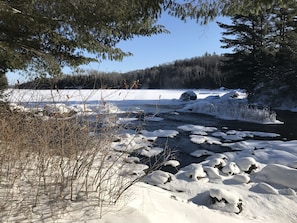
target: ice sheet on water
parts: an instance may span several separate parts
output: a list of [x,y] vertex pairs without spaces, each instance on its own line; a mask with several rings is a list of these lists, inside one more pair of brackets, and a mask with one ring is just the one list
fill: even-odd
[[219,145],[223,144],[222,143],[219,139],[214,137],[208,136],[192,135],[190,135],[190,140],[194,143],[200,144],[205,143]]
[[196,157],[207,156],[215,154],[214,153],[210,151],[206,150],[197,150],[193,152],[189,155]]
[[144,137],[150,139],[154,139],[154,140],[159,137],[168,137],[172,138],[179,134],[179,132],[175,130],[164,130],[160,129],[158,130],[153,131],[141,130],[140,132]]
[[182,125],[178,127],[180,129],[184,131],[192,132],[194,135],[194,132],[198,131],[198,132],[202,131],[203,132],[212,132],[217,130],[217,128],[215,127],[208,127],[200,125],[186,124],[188,125]]

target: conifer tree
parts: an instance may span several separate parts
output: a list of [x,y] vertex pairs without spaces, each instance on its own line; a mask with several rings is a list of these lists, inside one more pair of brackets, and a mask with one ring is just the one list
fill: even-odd
[[1,91],[2,91],[8,87],[8,82],[6,77],[4,73],[0,73],[0,94],[1,96]]
[[275,28],[273,37],[275,42],[275,48],[277,49],[276,60],[276,65],[274,70],[274,74],[270,79],[277,79],[281,84],[285,85],[289,85],[295,92],[297,84],[297,23],[296,19],[297,13],[296,5],[289,4],[287,8],[283,8],[275,7],[273,11],[272,20]]
[[63,66],[74,66],[106,58],[120,60],[125,56],[130,55],[129,51],[124,53],[117,45],[121,40],[127,40],[137,36],[146,36],[166,32],[166,28],[156,23],[163,12],[184,20],[188,18],[205,23],[219,15],[233,15],[242,11],[249,4],[256,14],[261,4],[270,5],[274,2],[285,4],[294,0],[259,0],[255,1],[245,0],[212,0],[208,1],[202,0],[111,0],[55,0],[51,1],[43,0],[0,0],[0,72],[5,72],[9,70],[22,69],[37,71],[41,74],[59,74]]
[[[269,41],[269,29],[267,17],[265,14],[253,15],[236,15],[231,18],[232,23],[231,25],[219,23],[218,24],[221,28],[225,29],[221,41],[224,45],[221,48],[231,48],[233,53],[226,53],[222,68],[227,74],[226,78],[228,82],[250,90],[253,86],[253,82],[259,81],[258,71],[269,67],[268,57],[272,60],[271,56],[273,53]],[[235,85],[230,87],[236,87]]]

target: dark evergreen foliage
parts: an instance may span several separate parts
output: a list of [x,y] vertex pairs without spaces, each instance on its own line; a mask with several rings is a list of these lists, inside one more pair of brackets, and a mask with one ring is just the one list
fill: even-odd
[[[232,48],[234,53],[229,53],[225,55],[222,67],[223,71],[227,72],[226,79],[229,87],[241,87],[250,90],[252,89],[255,83],[259,82],[261,78],[258,74],[259,70],[265,69],[270,66],[271,61],[266,60],[269,58],[271,59],[272,54],[269,39],[267,16],[263,14],[255,16],[253,15],[237,15],[231,18],[233,25],[229,25],[218,23],[220,27],[226,30],[223,34],[224,36],[221,42],[224,43],[223,48]],[[232,36],[232,38],[225,37],[227,36]]]
[[[251,89],[259,82],[274,79],[278,79],[292,87],[296,81],[296,0],[259,0],[255,1],[245,0],[221,0],[217,1],[193,0],[135,0],[131,1],[121,0],[104,1],[100,0],[62,0],[49,1],[41,0],[34,1],[26,0],[0,1],[0,72],[6,72],[10,70],[23,69],[37,71],[40,76],[34,82],[34,86],[51,88],[80,85],[90,88],[143,86],[148,88],[209,87],[224,85],[226,80],[230,87],[242,87]],[[67,84],[60,82],[64,79],[47,79],[48,74],[53,77],[60,73],[61,67],[66,66],[74,67],[78,65],[103,58],[119,60],[130,54],[116,47],[119,41],[131,39],[136,36],[148,36],[168,31],[162,26],[158,25],[158,20],[164,12],[185,21],[189,18],[205,23],[219,15],[231,16],[233,20],[233,25],[219,24],[228,31],[224,35],[236,35],[233,40],[224,37],[225,48],[234,48],[234,52],[225,55],[223,62],[223,73],[227,72],[225,79],[215,73],[219,71],[220,61],[208,67],[199,65],[187,66],[176,63],[151,68],[123,75],[114,74],[114,82],[107,78],[90,75],[86,81],[85,75],[78,74],[75,80],[71,77]]]
[[1,91],[7,88],[8,87],[8,83],[7,78],[5,74],[6,73],[1,73],[0,71],[0,91]]
[[127,40],[137,36],[149,36],[167,31],[165,27],[157,23],[162,13],[167,13],[184,21],[188,18],[205,23],[217,16],[225,13],[223,9],[227,9],[230,5],[223,1],[211,2],[200,0],[191,1],[187,0],[118,0],[55,0],[51,1],[43,0],[0,0],[0,72],[12,71],[17,69],[24,70],[29,70],[28,75],[34,71],[39,75],[46,75],[56,76],[60,74],[63,66],[75,66],[106,58],[114,60],[120,60],[125,56],[130,55],[129,51],[124,53],[117,45],[121,40]]
[[248,14],[244,14],[236,15],[231,17],[232,25],[218,23],[221,28],[225,29],[224,36],[221,41],[224,45],[221,47],[233,49],[232,53],[225,54],[222,66],[222,70],[225,74],[226,82],[226,87],[238,87],[245,88],[251,92],[261,83],[275,82],[271,86],[282,86],[287,85],[292,89],[297,89],[297,68],[296,63],[297,53],[297,20],[296,22],[297,12],[296,8],[297,3],[289,1],[287,5],[273,5],[273,7],[262,7],[262,11],[258,15]]

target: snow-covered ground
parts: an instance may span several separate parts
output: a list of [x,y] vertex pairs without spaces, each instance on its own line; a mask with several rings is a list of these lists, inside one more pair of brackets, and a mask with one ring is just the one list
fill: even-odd
[[[245,91],[241,90],[228,90],[224,89],[212,90],[206,90],[204,89],[191,91],[179,90],[128,90],[120,90],[58,90],[60,91],[41,90],[37,91],[33,90],[14,90],[9,100],[17,103],[23,102],[27,105],[28,102],[34,103],[35,107],[39,104],[43,106],[48,103],[54,104],[55,109],[69,111],[70,108],[78,112],[88,111],[101,112],[109,112],[114,113],[132,111],[143,110],[147,113],[157,113],[174,111],[198,113],[202,113],[215,116],[222,119],[233,120],[239,120],[267,124],[271,124],[281,123],[276,119],[276,115],[267,108],[261,109],[257,109],[248,105]],[[181,95],[185,92],[197,95],[197,100],[180,100]]]
[[[184,112],[203,113],[224,119],[233,120],[240,120],[265,124],[281,124],[277,119],[276,115],[267,109],[259,110],[247,105],[246,95],[244,91],[236,90],[217,89],[219,90],[195,90],[198,99],[189,101],[180,100],[180,96],[186,90],[69,90],[51,91],[13,90],[8,98],[14,109],[26,110],[30,107],[40,111],[40,114],[61,113],[77,114],[86,113],[90,114],[105,113],[144,112],[146,121],[152,121],[160,123],[160,129],[155,131],[143,130],[139,132],[131,132],[120,135],[122,140],[111,145],[115,151],[120,151],[124,148],[131,153],[136,151],[144,156],[151,157],[160,153],[166,148],[154,147],[153,143],[158,137],[173,138],[185,132],[192,144],[213,144],[230,148],[229,152],[215,153],[200,149],[190,154],[195,157],[209,155],[202,163],[194,163],[179,169],[179,161],[170,159],[165,165],[171,165],[179,170],[174,174],[158,170],[154,171],[142,180],[128,189],[126,196],[125,203],[116,205],[113,211],[106,212],[101,220],[97,208],[90,208],[84,203],[77,202],[69,205],[67,213],[60,216],[55,222],[103,222],[107,223],[134,222],[152,223],[167,222],[174,223],[187,222],[191,223],[196,222],[212,223],[216,222],[229,223],[244,222],[297,223],[297,140],[285,141],[274,139],[280,135],[273,133],[235,130],[231,129],[218,129],[214,126],[203,126],[190,123],[182,124],[176,129],[171,130],[162,125],[163,119],[156,114],[163,113],[173,113],[178,116],[182,116]],[[130,123],[138,120],[131,118],[119,118],[117,124]],[[266,139],[253,139],[261,136]],[[33,222],[40,222],[36,217]]]

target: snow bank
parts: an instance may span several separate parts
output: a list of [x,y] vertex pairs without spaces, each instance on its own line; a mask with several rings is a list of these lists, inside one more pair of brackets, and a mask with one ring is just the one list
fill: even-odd
[[220,96],[210,96],[202,100],[198,100],[195,102],[187,104],[181,111],[200,113],[211,115],[222,119],[231,120],[237,120],[251,122],[267,124],[274,124],[278,123],[281,124],[281,122],[276,119],[276,113],[272,112],[267,108],[262,109],[258,109],[254,107],[250,107],[248,104],[246,92],[232,90]]
[[277,164],[269,164],[266,166],[260,171],[256,174],[256,180],[259,180],[267,183],[272,184],[279,186],[295,189],[297,189],[297,183],[296,185],[297,179],[297,169],[295,169],[281,165]]
[[[24,104],[28,102],[33,103],[37,106],[42,102],[49,104],[58,102],[66,106],[72,106],[79,105],[85,111],[93,111],[99,113],[118,113],[130,111],[149,110],[153,113],[151,105],[156,112],[162,112],[163,109],[174,111],[202,113],[218,117],[218,118],[230,120],[240,120],[248,122],[253,122],[265,124],[271,124],[282,123],[276,119],[276,114],[268,109],[259,109],[249,106],[247,100],[247,94],[242,90],[227,90],[223,89],[215,90],[203,90],[187,91],[192,100],[186,101],[177,99],[184,93],[184,90],[128,90],[124,89],[114,90],[61,90],[57,91],[43,90],[22,90],[17,89],[6,91],[10,93],[8,100],[13,103],[20,103]],[[141,105],[142,108],[135,106],[136,104]],[[192,99],[197,98],[197,100]]]

